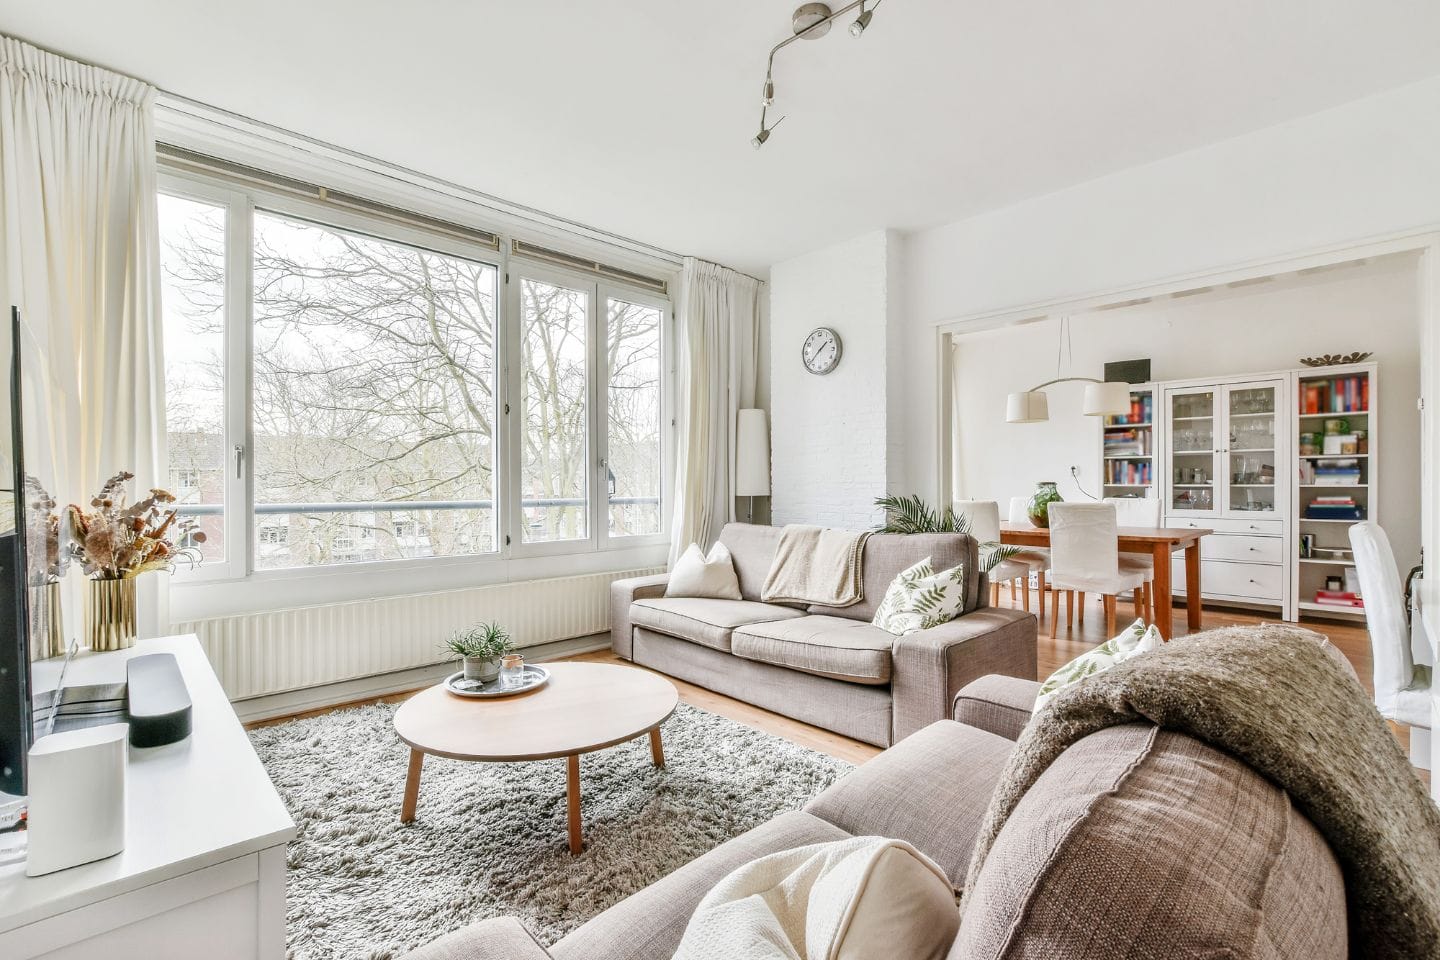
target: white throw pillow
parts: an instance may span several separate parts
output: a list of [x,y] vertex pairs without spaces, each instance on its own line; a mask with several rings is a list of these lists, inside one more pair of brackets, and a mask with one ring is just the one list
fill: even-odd
[[1146,626],[1140,618],[1119,635],[1069,662],[1056,671],[1042,684],[1033,709],[1037,711],[1056,694],[1066,687],[1084,678],[1101,672],[1116,664],[1142,653],[1157,649],[1165,642],[1156,625]]
[[670,574],[665,593],[666,597],[706,598],[738,600],[742,598],[731,555],[723,543],[716,542],[707,557],[696,544],[692,543],[681,556]]
[[905,841],[862,836],[776,852],[741,866],[718,882],[697,906],[673,960],[940,960],[946,956],[959,929],[959,913],[949,881],[935,864]]
[[872,624],[896,636],[901,636],[948,622],[965,611],[965,575],[963,563],[937,574],[932,570],[930,557],[926,559],[901,572],[891,584],[877,609]]

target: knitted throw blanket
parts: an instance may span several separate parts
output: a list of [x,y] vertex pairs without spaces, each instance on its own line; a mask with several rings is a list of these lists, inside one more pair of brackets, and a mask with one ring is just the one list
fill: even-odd
[[1328,841],[1345,877],[1352,958],[1440,958],[1440,813],[1348,664],[1318,633],[1285,626],[1225,628],[1182,638],[1064,689],[1034,716],[1022,733],[993,796],[968,871],[966,889],[972,889],[996,837],[1025,792],[1066,748],[1101,728],[1142,720],[1185,733],[1231,754],[1280,787]]
[[856,532],[805,525],[786,525],[782,531],[775,555],[762,590],[762,601],[769,603],[802,603],[841,607],[855,604],[864,600],[863,577],[863,552],[870,532]]

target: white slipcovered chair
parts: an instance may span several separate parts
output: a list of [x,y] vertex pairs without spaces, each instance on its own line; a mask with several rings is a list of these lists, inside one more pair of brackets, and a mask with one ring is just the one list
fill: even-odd
[[1083,625],[1085,592],[1096,593],[1104,598],[1107,639],[1114,634],[1117,595],[1128,590],[1142,590],[1148,578],[1144,571],[1122,569],[1119,556],[1116,511],[1113,505],[1102,503],[1057,503],[1048,507],[1051,550],[1050,580],[1052,589],[1051,638],[1057,634],[1060,591],[1067,595],[1067,628],[1074,625],[1075,594],[1079,595],[1080,621]]
[[1404,595],[1390,542],[1383,528],[1370,520],[1350,526],[1349,536],[1359,577],[1372,653],[1374,697],[1379,712],[1388,719],[1410,727],[1410,747],[1412,764],[1428,768],[1431,715],[1430,702],[1432,667],[1414,663],[1409,630],[1404,612]]
[[[1106,497],[1103,502],[1115,506],[1117,514],[1118,527],[1135,527],[1158,528],[1161,524],[1161,501],[1154,497]],[[1154,562],[1151,556],[1127,554],[1121,553],[1120,558],[1121,570],[1140,571],[1147,573],[1147,580],[1143,588],[1135,597],[1135,609],[1141,612],[1147,622],[1153,622],[1153,598]]]
[[[953,506],[955,514],[966,519],[972,536],[981,543],[999,543],[1001,534],[998,503],[994,501],[972,500],[955,500]],[[1032,566],[1017,555],[996,564],[989,572],[992,594],[992,605],[998,605],[999,589],[1002,582],[1009,582],[1013,608],[1016,595],[1016,582],[1020,582],[1023,610],[1030,611],[1029,580]]]

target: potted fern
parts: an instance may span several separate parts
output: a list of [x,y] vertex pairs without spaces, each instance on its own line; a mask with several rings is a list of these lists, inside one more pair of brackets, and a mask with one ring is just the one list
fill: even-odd
[[499,676],[501,658],[515,649],[515,645],[508,631],[497,622],[482,622],[454,633],[445,643],[445,649],[463,658],[464,680],[487,682],[495,680]]
[[[934,533],[971,533],[968,518],[962,514],[957,514],[948,506],[938,512],[917,495],[887,495],[875,499],[874,503],[886,512],[886,521],[879,532],[905,534]],[[1015,555],[1019,548],[992,541],[978,542],[982,573],[987,573],[1001,562]]]

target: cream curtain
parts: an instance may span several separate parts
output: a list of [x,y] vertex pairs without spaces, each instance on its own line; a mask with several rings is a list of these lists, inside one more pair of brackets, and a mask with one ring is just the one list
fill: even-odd
[[680,424],[670,559],[672,564],[692,541],[707,548],[716,539],[722,526],[735,518],[734,478],[737,410],[754,406],[759,345],[760,281],[718,265],[687,257],[682,267],[677,304],[679,313],[678,420]]
[[[126,468],[136,473],[136,491],[164,484],[164,379],[152,87],[140,81],[51,54],[12,38],[0,37],[0,259],[3,266],[4,303],[21,309],[27,389],[26,462],[60,501],[86,503],[107,476]],[[141,636],[166,631],[163,575],[140,580]],[[67,635],[76,636],[79,616],[67,616]]]

